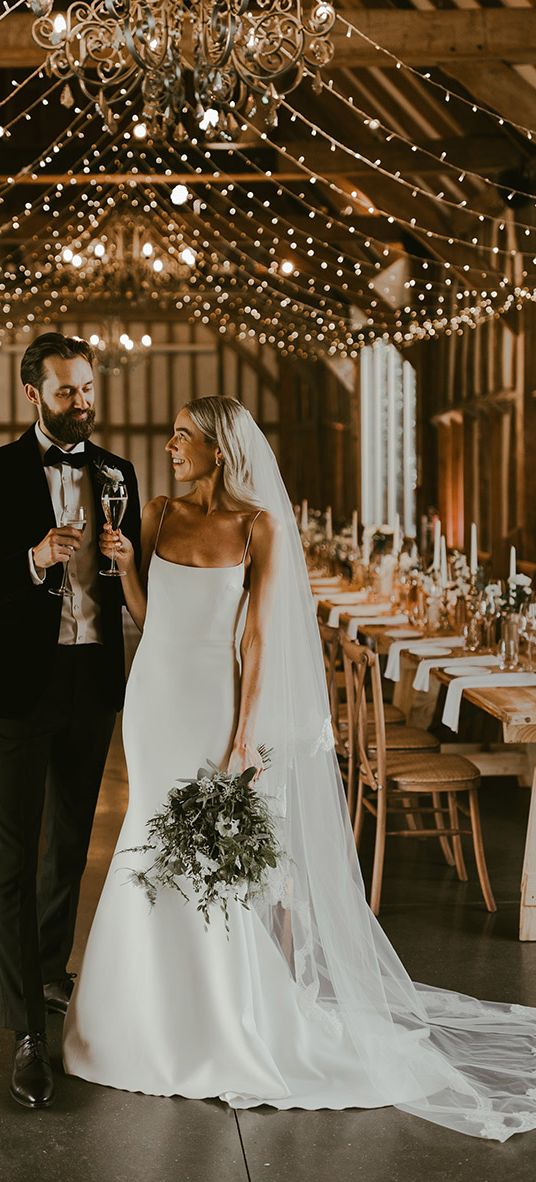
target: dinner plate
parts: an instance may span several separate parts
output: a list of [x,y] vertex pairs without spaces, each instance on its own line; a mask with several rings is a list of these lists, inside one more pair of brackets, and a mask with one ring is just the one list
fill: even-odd
[[433,657],[447,657],[451,654],[448,648],[447,648],[430,645],[431,646],[423,646],[417,649],[410,649],[409,652],[413,655],[425,659]]
[[493,668],[479,665],[468,665],[453,665],[444,667],[442,671],[451,676],[459,677],[491,676],[493,672]]
[[388,633],[389,637],[400,639],[412,639],[416,640],[423,636],[423,632],[415,631],[414,629],[396,628]]

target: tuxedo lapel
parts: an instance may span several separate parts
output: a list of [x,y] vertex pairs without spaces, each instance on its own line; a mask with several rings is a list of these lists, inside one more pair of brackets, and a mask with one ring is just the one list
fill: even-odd
[[88,459],[88,464],[87,466],[91,481],[95,510],[96,533],[97,539],[101,532],[105,523],[105,519],[101,501],[102,485],[99,479],[97,470],[99,462],[103,459],[103,452],[94,444],[89,439],[86,443],[86,452]]
[[32,534],[37,540],[45,536],[56,524],[53,506],[34,427],[33,426],[17,440],[18,453],[17,458],[17,466],[23,485],[23,502],[27,507],[27,513],[31,519]]

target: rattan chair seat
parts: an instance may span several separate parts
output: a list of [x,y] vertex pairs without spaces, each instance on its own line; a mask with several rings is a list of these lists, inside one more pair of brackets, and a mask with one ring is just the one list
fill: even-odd
[[[392,752],[439,752],[440,744],[437,738],[422,728],[396,725],[386,730],[385,735],[385,745],[387,753]],[[369,725],[367,736],[367,748],[372,754],[376,749],[376,741],[374,728]]]
[[417,791],[441,790],[458,791],[477,785],[480,778],[479,770],[471,761],[462,756],[443,754],[438,755],[405,755],[395,756],[388,759],[387,772],[387,781],[389,788],[407,790],[411,787]]
[[[392,704],[384,703],[384,715],[386,726],[392,726],[401,727],[405,725],[405,716],[402,710]],[[341,728],[347,730],[348,724],[348,711],[347,704],[343,702],[339,707],[339,724]],[[374,710],[373,703],[367,703],[367,721],[370,725],[374,723]]]

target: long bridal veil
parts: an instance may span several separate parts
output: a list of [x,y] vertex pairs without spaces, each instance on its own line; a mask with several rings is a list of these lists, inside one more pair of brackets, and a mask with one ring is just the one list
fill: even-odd
[[412,983],[366,901],[332,738],[325,675],[313,601],[293,511],[272,450],[249,414],[247,448],[255,497],[281,524],[281,562],[267,641],[267,666],[257,724],[257,740],[273,747],[272,767],[259,781],[276,817],[284,856],[255,908],[286,961],[299,987],[300,1002],[311,1017],[340,1030],[355,1049],[356,1061],[370,1080],[370,1106],[390,1105],[466,1134],[503,1141],[516,1132],[536,1128],[536,1009],[513,1005],[482,1002],[463,995]]

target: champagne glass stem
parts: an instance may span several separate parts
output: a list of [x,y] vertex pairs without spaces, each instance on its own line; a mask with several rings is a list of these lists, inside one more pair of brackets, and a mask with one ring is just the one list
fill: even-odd
[[62,595],[67,590],[68,578],[68,562],[64,562],[63,574],[61,584],[59,590]]

